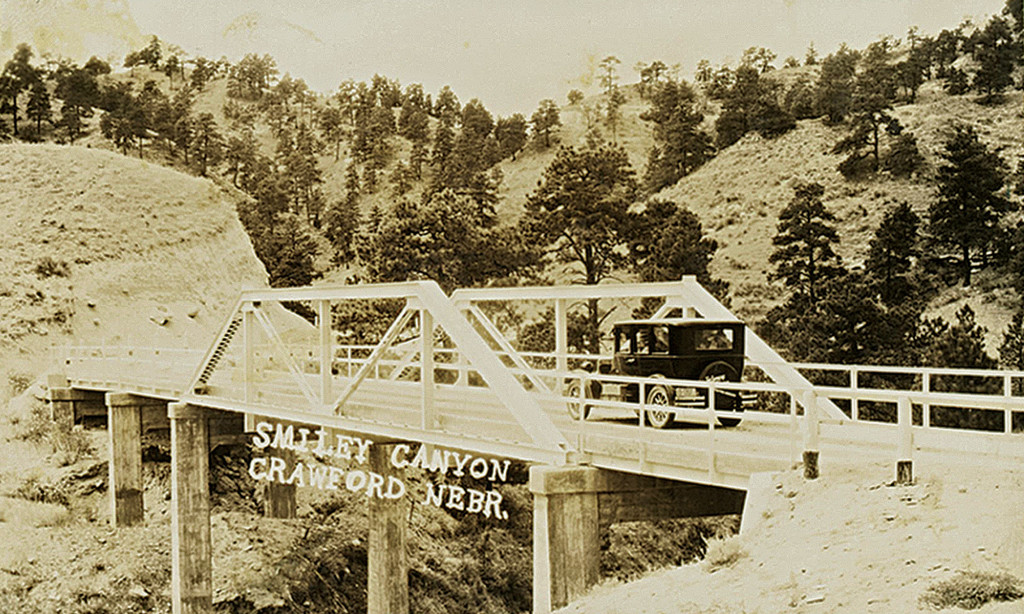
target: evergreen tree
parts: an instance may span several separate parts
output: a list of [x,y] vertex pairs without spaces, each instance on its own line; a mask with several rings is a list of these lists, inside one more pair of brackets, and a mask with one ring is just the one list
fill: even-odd
[[766,138],[771,138],[781,135],[795,127],[795,118],[779,105],[778,87],[775,82],[763,77],[753,64],[743,64],[736,70],[734,83],[725,96],[721,115],[716,123],[716,145],[721,149],[727,147],[740,139],[747,132],[756,131]]
[[523,264],[507,232],[496,227],[496,219],[492,212],[480,207],[471,199],[457,195],[449,189],[436,193],[417,207],[402,199],[388,215],[374,215],[360,242],[360,257],[373,281],[397,281],[415,279],[433,279],[447,290],[476,285],[514,273]]
[[601,72],[599,79],[605,94],[610,97],[613,91],[617,86],[619,78],[617,72],[617,68],[621,61],[613,55],[609,55],[602,60],[599,65]]
[[896,93],[896,70],[890,65],[888,46],[885,41],[878,41],[870,45],[861,56],[861,72],[856,76],[854,94],[851,109],[851,134],[836,144],[833,153],[847,153],[851,154],[839,165],[839,170],[847,177],[856,176],[861,170],[864,161],[869,161],[868,170],[876,171],[881,167],[880,138],[882,130],[892,136],[898,136],[902,130],[900,122],[890,113]]
[[819,288],[825,281],[841,273],[840,259],[831,246],[838,241],[838,235],[831,223],[836,219],[825,207],[822,201],[824,187],[816,183],[799,183],[794,187],[795,197],[780,214],[777,233],[772,242],[777,246],[769,258],[769,262],[776,264],[776,271],[771,275],[772,279],[780,279],[795,293],[814,303],[820,293]]
[[884,168],[893,175],[899,177],[909,177],[923,164],[924,159],[919,150],[916,137],[911,132],[902,132],[892,143],[884,161]]
[[551,146],[551,134],[556,127],[561,125],[561,121],[558,108],[554,100],[546,99],[541,101],[538,108],[533,114],[530,121],[532,127],[534,140],[536,140],[543,136],[543,147],[547,148]]
[[[636,193],[636,181],[626,153],[621,147],[602,146],[598,148],[579,150],[563,146],[545,171],[537,188],[528,198],[519,226],[523,243],[545,249],[559,262],[580,267],[584,284],[597,284],[625,261],[621,250],[630,238],[626,235],[629,225],[628,209]],[[590,350],[599,349],[599,316],[596,300],[589,304]]]
[[361,214],[356,201],[347,196],[343,199],[332,203],[325,212],[324,234],[330,242],[334,250],[332,261],[336,264],[346,264],[355,257],[355,240],[356,234],[362,222]]
[[939,243],[957,248],[960,252],[963,285],[971,285],[971,253],[986,250],[999,232],[1000,216],[1011,208],[1011,203],[1001,195],[1006,175],[1005,164],[998,155],[990,151],[979,139],[973,127],[960,124],[955,126],[945,142],[945,151],[940,155],[946,162],[938,170],[938,199],[930,206],[928,228]]
[[846,117],[852,108],[858,52],[849,49],[844,43],[836,52],[826,57],[822,62],[818,85],[818,108],[827,118],[828,122],[834,124],[842,122]]
[[654,124],[653,136],[656,144],[651,152],[645,176],[645,188],[653,193],[668,185],[672,185],[711,158],[714,152],[710,137],[701,127],[704,117],[696,108],[696,96],[691,87],[684,82],[669,81],[656,86],[650,97],[650,108],[639,117]]
[[908,279],[914,259],[918,256],[918,232],[921,219],[914,213],[906,202],[902,202],[886,212],[869,245],[868,257],[865,263],[865,269],[869,277],[877,284],[882,301],[889,306],[896,306],[916,291]]
[[1011,27],[1007,20],[997,16],[991,19],[983,30],[975,33],[970,40],[972,57],[979,64],[972,83],[974,89],[985,94],[986,100],[993,100],[994,96],[1013,84],[1013,72],[1016,64],[1020,62],[1022,51],[1020,44],[1015,40]]
[[190,144],[193,164],[198,167],[200,176],[207,177],[208,169],[220,163],[223,153],[223,140],[211,113],[202,113],[197,116],[194,124]]
[[52,118],[51,102],[48,90],[46,85],[43,81],[39,80],[32,85],[29,98],[26,109],[26,115],[28,119],[36,122],[36,134],[37,138],[41,135],[42,127],[42,122],[51,122]]
[[19,103],[18,99],[22,92],[32,87],[35,82],[39,80],[39,75],[34,67],[30,63],[33,53],[29,45],[23,43],[18,45],[11,60],[6,63],[3,70],[0,74],[0,101],[0,112],[6,112],[12,115],[13,135],[18,136]]
[[716,241],[705,235],[699,218],[689,210],[669,201],[649,200],[642,213],[632,215],[629,243],[631,265],[641,281],[675,281],[686,275],[693,275],[707,289],[722,299],[727,292],[728,283],[711,277],[709,267],[718,245]]
[[606,109],[605,122],[611,131],[613,143],[617,141],[617,128],[622,116],[621,107],[625,102],[625,97],[617,86],[613,88],[606,104]]
[[522,114],[516,113],[509,117],[499,117],[496,123],[494,132],[498,145],[498,151],[501,158],[510,158],[515,162],[517,153],[524,147],[527,141],[527,122]]
[[1018,308],[1003,333],[1002,342],[999,348],[999,363],[1003,368],[1015,370],[1024,370],[1024,310]]

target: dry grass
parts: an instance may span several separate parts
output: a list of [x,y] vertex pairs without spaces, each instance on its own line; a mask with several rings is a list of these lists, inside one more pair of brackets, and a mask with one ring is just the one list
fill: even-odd
[[992,601],[1014,601],[1024,597],[1024,592],[1018,579],[1006,573],[989,573],[973,571],[959,571],[954,577],[931,585],[921,596],[921,604],[936,610],[954,607],[971,610],[979,608]]
[[62,526],[71,520],[69,509],[59,505],[8,497],[0,497],[0,522],[4,522],[40,528]]
[[722,538],[715,538],[707,542],[707,547],[704,559],[704,567],[707,572],[712,573],[721,569],[731,567],[738,561],[747,556],[739,536],[729,536]]

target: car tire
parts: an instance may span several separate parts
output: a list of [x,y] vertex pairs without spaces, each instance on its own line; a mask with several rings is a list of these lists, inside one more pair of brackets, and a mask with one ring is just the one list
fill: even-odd
[[667,408],[671,406],[670,395],[667,387],[660,385],[655,385],[648,390],[645,405],[649,407],[653,405],[663,406],[667,409],[647,409],[645,415],[646,423],[655,428],[661,429],[665,428],[674,421],[674,412]]
[[[724,381],[739,382],[739,374],[733,366],[723,361],[716,361],[707,365],[701,373],[699,379],[705,381]],[[730,409],[736,410],[736,405],[742,412],[742,404],[738,393],[733,395],[720,392],[715,395],[716,409],[723,409],[727,405],[731,405]],[[732,427],[738,425],[743,418],[720,418],[718,420],[723,427]]]

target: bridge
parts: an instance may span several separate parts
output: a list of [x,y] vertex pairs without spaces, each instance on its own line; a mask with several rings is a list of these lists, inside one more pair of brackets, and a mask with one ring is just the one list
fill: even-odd
[[[140,432],[148,421],[166,424],[171,430],[173,600],[175,613],[208,611],[212,597],[206,455],[211,443],[254,431],[257,420],[266,419],[374,440],[369,468],[385,477],[397,471],[388,460],[398,446],[415,443],[487,457],[530,462],[534,510],[534,611],[547,612],[578,597],[598,580],[599,527],[619,521],[741,512],[750,481],[762,473],[788,469],[802,462],[807,478],[817,478],[820,462],[830,471],[869,461],[891,462],[897,482],[910,482],[915,460],[958,453],[967,462],[1020,462],[1024,449],[1014,427],[1024,427],[1023,372],[787,363],[750,329],[745,329],[746,377],[744,382],[639,378],[587,370],[607,356],[570,352],[568,331],[572,310],[594,301],[611,320],[628,319],[644,299],[658,303],[653,318],[678,317],[739,321],[691,277],[680,282],[591,286],[461,289],[447,295],[433,282],[244,291],[207,351],[129,347],[67,347],[61,384],[50,389],[55,415],[66,422],[89,408],[107,415],[112,445],[110,489],[114,524],[132,524],[142,519]],[[373,500],[371,514],[369,612],[408,611],[405,558],[400,503]],[[680,427],[656,430],[647,424],[646,391],[655,385],[700,391],[708,401],[701,407],[673,407]],[[523,320],[551,313],[550,346],[546,351],[525,351],[515,334]],[[640,403],[586,397],[589,381],[638,386]],[[757,412],[715,407],[722,390],[758,396]],[[269,513],[294,514],[294,491],[277,484],[270,490]],[[976,416],[976,429],[952,428],[948,413]],[[721,421],[741,420],[740,426],[724,428]],[[587,404],[590,414],[566,411]]]

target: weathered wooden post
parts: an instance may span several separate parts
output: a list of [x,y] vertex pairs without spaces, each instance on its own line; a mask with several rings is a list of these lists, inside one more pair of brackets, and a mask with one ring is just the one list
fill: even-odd
[[898,400],[897,410],[898,416],[898,425],[899,438],[896,467],[896,484],[901,485],[910,485],[913,481],[913,462],[912,458],[913,442],[912,422],[911,403],[909,397],[901,396]]
[[204,614],[212,612],[212,554],[209,485],[209,431],[207,409],[183,403],[171,403],[168,407],[171,429],[172,564],[172,614]]
[[807,390],[804,395],[805,438],[803,455],[804,477],[810,480],[817,479],[820,474],[819,466],[820,424],[818,401],[814,390]]
[[[276,481],[267,481],[263,487],[264,507],[264,515],[271,518],[296,518],[296,500],[297,488],[295,484],[283,484]],[[296,454],[292,450],[280,449],[274,453],[286,462],[289,467],[295,466]]]
[[110,495],[111,523],[116,527],[129,526],[144,522],[142,459],[142,414],[145,408],[159,408],[166,412],[166,403],[160,400],[124,393],[110,392],[105,395],[108,412],[108,431],[110,455],[108,487]]
[[[406,547],[406,537],[409,514],[409,504],[404,497],[393,498],[369,496],[368,582],[367,593],[367,614],[407,614],[409,610],[408,567]],[[404,471],[394,468],[389,460],[395,445],[374,444],[369,451],[369,470],[386,478],[392,477],[402,481]]]
[[48,398],[51,408],[51,418],[62,430],[70,431],[73,427],[79,416],[101,416],[106,413],[106,409],[103,392],[77,389],[50,385],[48,393]]
[[580,597],[600,580],[600,532],[597,493],[593,483],[595,470],[588,468],[558,468],[535,466],[530,469],[530,489],[534,497],[533,530],[533,614],[546,614]]

